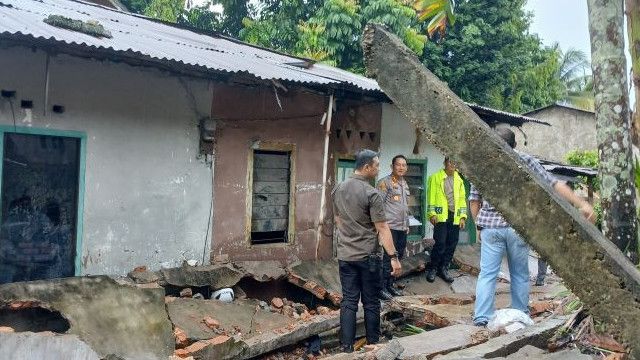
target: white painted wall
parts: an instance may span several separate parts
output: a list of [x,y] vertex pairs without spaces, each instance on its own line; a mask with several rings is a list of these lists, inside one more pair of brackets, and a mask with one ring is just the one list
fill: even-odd
[[[86,167],[83,223],[84,229],[81,252],[82,274],[124,274],[140,264],[156,269],[165,261],[177,266],[184,259],[209,259],[207,237],[212,195],[212,167],[198,156],[198,119],[210,115],[212,88],[207,81],[180,78],[158,70],[59,55],[50,57],[49,71],[48,108],[44,117],[46,53],[25,48],[0,49],[0,89],[17,90],[17,104],[21,99],[34,101],[34,110],[16,109],[16,125],[86,132],[87,138]],[[0,125],[13,124],[10,108],[6,100],[0,99]],[[66,112],[57,115],[51,111],[52,104],[64,105]]]
[[[391,162],[394,156],[401,154],[410,159],[428,159],[427,172],[429,176],[443,168],[444,155],[425,139],[421,139],[420,154],[413,154],[413,150],[416,139],[415,128],[404,116],[395,105],[389,104],[383,104],[382,111],[382,118],[380,152],[380,158],[381,166],[380,177],[387,176],[391,171]],[[428,238],[432,236],[433,227],[429,223],[426,229]]]

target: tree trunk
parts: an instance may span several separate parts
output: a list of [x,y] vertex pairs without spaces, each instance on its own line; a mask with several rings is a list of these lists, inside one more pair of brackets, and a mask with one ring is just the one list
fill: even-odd
[[638,262],[636,202],[634,178],[627,76],[624,49],[624,0],[588,0],[589,16],[589,28],[591,37],[592,69],[594,80],[597,136],[599,156],[599,174],[601,186],[601,205],[603,212],[602,228],[604,235],[630,257],[634,263]]
[[633,143],[636,147],[640,147],[640,115],[638,112],[638,107],[640,104],[640,1],[636,0],[626,0],[626,11],[628,31],[629,46],[631,58],[632,78],[632,83],[635,89],[635,103],[634,110],[632,113],[632,135]]
[[640,360],[640,273],[618,249],[553,190],[541,181],[507,145],[460,99],[442,82],[428,70],[401,40],[376,25],[368,25],[363,38],[364,53],[368,73],[374,75],[383,91],[428,140],[452,158],[462,172],[505,217],[517,232],[549,261],[568,286],[586,305],[596,319],[602,321],[613,334],[632,348],[632,357]]

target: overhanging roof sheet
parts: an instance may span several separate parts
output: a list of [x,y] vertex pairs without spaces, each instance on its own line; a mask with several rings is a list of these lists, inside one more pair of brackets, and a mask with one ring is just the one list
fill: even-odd
[[[323,64],[314,64],[307,68],[291,64],[305,64],[305,59],[290,56],[221,36],[200,33],[141,16],[77,0],[0,0],[0,38],[21,40],[25,38],[46,41],[54,44],[79,46],[90,55],[93,49],[111,52],[115,55],[135,57],[144,60],[158,60],[199,70],[204,69],[229,73],[245,73],[264,80],[277,80],[332,87],[342,87],[383,94],[376,81],[353,73]],[[50,15],[57,15],[83,21],[97,21],[112,33],[112,38],[98,38],[83,33],[56,27],[42,21]],[[529,117],[505,112],[473,104],[467,104],[479,115],[498,121],[505,121],[518,126],[524,122],[534,122],[542,124],[549,124]]]
[[[79,45],[112,51],[119,54],[174,62],[219,71],[233,73],[247,73],[264,80],[278,80],[313,84],[355,87],[362,90],[380,92],[380,88],[374,80],[325,65],[316,64],[308,69],[290,65],[304,60],[246,44],[221,36],[201,34],[190,30],[165,24],[145,17],[75,0],[0,0],[0,37],[10,38],[24,36],[66,44]],[[42,21],[50,15],[57,15],[84,21],[97,21],[112,33],[113,38],[98,38],[83,33],[51,26]]]

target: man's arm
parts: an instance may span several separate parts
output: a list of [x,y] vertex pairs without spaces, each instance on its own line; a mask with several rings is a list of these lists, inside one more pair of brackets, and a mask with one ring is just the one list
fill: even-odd
[[595,223],[596,218],[593,207],[586,201],[581,198],[576,194],[573,191],[565,182],[557,181],[553,186],[556,191],[565,199],[578,209],[587,220],[593,223]]
[[471,200],[469,201],[470,205],[471,215],[475,223],[476,222],[477,222],[478,215],[480,211],[482,204],[483,203],[479,200]]
[[392,270],[391,275],[398,277],[402,271],[400,263],[398,259],[395,247],[393,241],[390,229],[386,221],[382,221],[380,222],[375,222],[375,227],[378,233],[379,240],[388,256],[391,256],[391,260]]
[[428,179],[427,194],[427,218],[434,227],[437,222],[437,218],[435,210],[436,194],[435,175],[431,175]]

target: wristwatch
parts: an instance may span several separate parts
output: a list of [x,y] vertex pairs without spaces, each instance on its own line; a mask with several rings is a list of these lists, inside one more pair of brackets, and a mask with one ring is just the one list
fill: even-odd
[[388,255],[390,259],[395,259],[397,260],[398,258],[397,253],[393,253],[393,254]]

